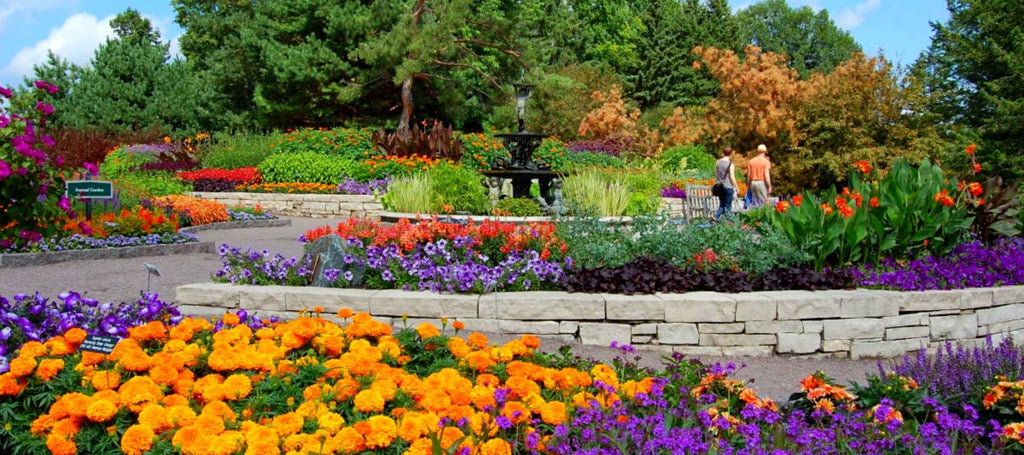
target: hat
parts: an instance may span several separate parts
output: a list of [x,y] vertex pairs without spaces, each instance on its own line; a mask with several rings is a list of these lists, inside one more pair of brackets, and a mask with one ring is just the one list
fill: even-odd
[[760,144],[759,146],[758,144],[757,151],[759,152],[763,152],[761,153],[767,152],[767,148],[764,144]]

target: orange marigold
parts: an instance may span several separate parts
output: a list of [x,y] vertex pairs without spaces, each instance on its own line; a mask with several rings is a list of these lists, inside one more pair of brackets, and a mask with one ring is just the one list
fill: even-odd
[[96,399],[88,407],[86,413],[86,417],[92,422],[100,423],[109,421],[111,419],[117,414],[118,410],[114,403],[104,399]]
[[148,451],[152,448],[155,434],[152,428],[145,424],[137,424],[128,428],[122,436],[121,441],[121,447],[123,452],[127,455],[140,455]]
[[65,364],[64,359],[45,359],[40,362],[36,370],[35,375],[44,381],[49,381],[55,377],[64,368]]
[[367,421],[371,429],[370,433],[365,436],[366,447],[372,449],[377,448],[384,448],[389,446],[397,436],[397,426],[394,420],[389,417],[380,415],[369,417]]
[[383,411],[385,405],[385,401],[382,395],[377,390],[367,389],[359,392],[355,397],[353,403],[357,410],[364,413],[379,412]]
[[440,336],[440,332],[437,327],[430,323],[425,322],[420,324],[416,327],[416,331],[422,339],[425,339]]

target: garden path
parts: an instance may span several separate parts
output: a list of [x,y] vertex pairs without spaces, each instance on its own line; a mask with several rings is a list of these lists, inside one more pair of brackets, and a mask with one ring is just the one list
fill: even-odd
[[[40,292],[45,296],[54,296],[68,290],[74,290],[101,301],[131,301],[147,286],[147,272],[144,263],[154,264],[163,276],[151,278],[150,290],[159,294],[166,302],[174,299],[176,286],[209,281],[211,273],[220,268],[221,262],[215,253],[197,254],[66,262],[46,265],[0,269],[0,295],[9,296],[18,293]],[[799,380],[817,370],[822,370],[842,385],[854,381],[865,383],[865,373],[877,371],[876,361],[833,359],[800,359],[784,357],[765,358],[701,358],[705,362],[733,362],[747,365],[736,374],[737,379],[754,380],[752,387],[761,395],[782,401],[799,389]],[[297,236],[312,228],[328,225],[335,226],[340,219],[310,218],[291,218],[293,225],[283,227],[202,231],[198,233],[201,240],[241,247],[250,246],[289,256],[299,256],[303,248],[296,240]],[[573,345],[573,352],[584,357],[608,361],[616,356],[617,351],[605,347]],[[662,362],[662,352],[639,351],[635,354],[642,366],[658,367]],[[555,350],[564,343],[557,340],[544,340],[544,350]],[[506,338],[492,335],[494,341]]]

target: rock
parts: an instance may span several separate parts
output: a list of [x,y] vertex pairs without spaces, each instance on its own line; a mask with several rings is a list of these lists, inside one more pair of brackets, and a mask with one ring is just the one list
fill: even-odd
[[[339,270],[342,277],[347,272],[351,272],[352,277],[349,281],[349,286],[354,287],[361,285],[365,276],[366,268],[365,264],[357,259],[362,256],[354,254],[356,249],[346,245],[346,241],[336,234],[329,234],[305,245],[303,261],[307,257],[311,257],[313,266],[313,286],[332,287],[333,285],[325,276],[325,271],[332,269]],[[350,261],[346,263],[346,257]],[[345,278],[337,278],[341,280]]]

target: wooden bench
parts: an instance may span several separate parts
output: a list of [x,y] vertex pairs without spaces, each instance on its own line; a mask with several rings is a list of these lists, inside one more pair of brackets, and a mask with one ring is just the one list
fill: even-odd
[[[701,219],[714,219],[714,215],[719,206],[719,201],[718,197],[711,194],[711,185],[700,185],[686,184],[685,190],[687,195],[684,201],[684,217],[688,225],[692,220]],[[742,196],[737,195],[733,200],[732,209],[733,214],[745,211],[745,209]]]

